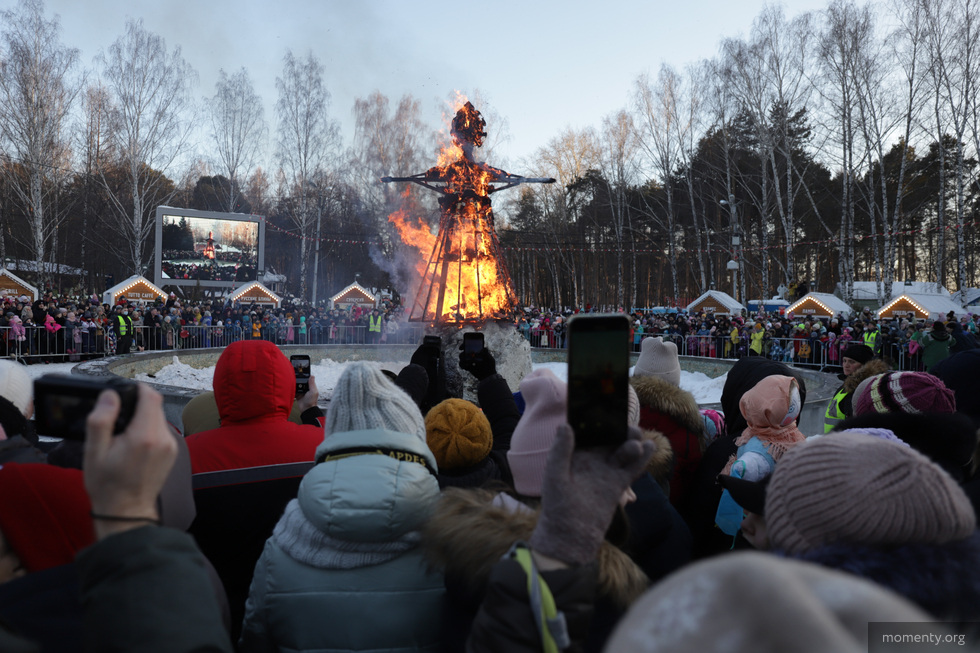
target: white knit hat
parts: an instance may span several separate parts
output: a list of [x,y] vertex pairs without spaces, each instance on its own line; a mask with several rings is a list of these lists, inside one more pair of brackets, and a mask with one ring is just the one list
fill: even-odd
[[658,377],[676,386],[680,386],[680,368],[676,343],[664,341],[662,337],[649,337],[642,340],[641,351],[633,372],[633,376],[649,376]]
[[0,395],[9,401],[26,417],[32,400],[33,382],[22,365],[6,360],[0,360]]
[[426,439],[425,425],[421,412],[410,396],[394,384],[380,369],[363,362],[350,363],[341,375],[331,398],[326,417],[325,432],[326,438],[334,433],[373,429],[383,429],[416,435],[424,443]]

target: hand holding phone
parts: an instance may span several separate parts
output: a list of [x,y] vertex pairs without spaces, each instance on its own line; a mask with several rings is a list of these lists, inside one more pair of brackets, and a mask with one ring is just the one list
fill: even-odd
[[617,446],[627,440],[628,387],[629,381],[629,321],[624,315],[578,315],[569,320],[568,385],[568,421],[575,434],[576,447]]
[[290,361],[294,369],[296,384],[295,397],[303,397],[310,390],[309,383],[311,375],[311,360],[309,355],[291,355]]
[[467,370],[478,379],[482,380],[496,373],[496,362],[490,352],[485,346],[484,334],[480,332],[464,333],[462,345],[460,346],[459,365],[460,369]]

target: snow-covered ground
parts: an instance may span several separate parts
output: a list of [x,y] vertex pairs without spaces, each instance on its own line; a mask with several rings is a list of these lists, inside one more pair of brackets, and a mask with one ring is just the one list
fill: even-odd
[[[212,390],[213,367],[198,369],[181,362],[175,355],[172,363],[165,366],[153,376],[142,374],[136,376],[137,380],[191,389]],[[681,371],[681,387],[691,393],[699,404],[719,403],[727,374],[713,379],[701,373]],[[336,384],[347,363],[324,359],[321,363],[312,365],[312,372],[316,380],[321,400],[326,400],[331,397]],[[68,374],[77,363],[32,364],[24,367],[32,379],[47,374]],[[567,363],[541,363],[534,365],[534,369],[549,369],[562,381],[567,382]],[[367,362],[371,365],[396,372],[402,368],[402,363]]]
[[[142,374],[136,375],[138,380],[180,387],[207,390],[212,390],[213,367],[197,369],[180,362],[178,357],[174,356],[173,363],[166,366],[152,376]],[[711,379],[702,373],[696,373],[681,371],[681,388],[691,392],[698,404],[719,403],[726,376]],[[347,363],[325,360],[312,366],[312,372],[318,388],[321,400],[329,399]],[[567,363],[542,363],[534,365],[534,369],[548,368],[561,380],[567,382]],[[401,369],[403,363],[380,363],[370,362],[367,364],[396,372]]]

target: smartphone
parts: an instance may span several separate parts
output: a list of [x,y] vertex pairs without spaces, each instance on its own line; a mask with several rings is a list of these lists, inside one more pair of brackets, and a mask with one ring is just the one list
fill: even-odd
[[469,359],[476,359],[481,355],[485,348],[484,334],[481,332],[468,332],[463,334],[463,357]]
[[49,374],[34,380],[35,426],[38,434],[80,441],[85,439],[87,417],[94,408],[100,394],[107,389],[115,390],[121,398],[121,408],[114,427],[114,435],[124,431],[134,415],[138,398],[138,387],[135,382],[119,378],[101,379]]
[[304,396],[309,390],[309,380],[311,376],[311,360],[309,355],[291,355],[290,360],[294,370],[296,381],[296,397]]
[[442,339],[438,336],[432,336],[428,335],[423,337],[423,346],[431,347],[437,349],[441,351],[442,343]]
[[583,315],[572,317],[568,324],[568,421],[575,433],[576,447],[617,446],[627,439],[627,428],[629,368],[629,321],[624,315]]

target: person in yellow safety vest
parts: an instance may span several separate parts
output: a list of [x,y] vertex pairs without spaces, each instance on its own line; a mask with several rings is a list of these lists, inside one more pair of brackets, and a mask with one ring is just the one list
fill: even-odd
[[885,362],[874,357],[874,353],[869,346],[862,344],[852,344],[842,351],[842,360],[843,372],[840,376],[843,382],[830,401],[825,412],[824,427],[824,433],[828,433],[835,429],[840,423],[853,415],[852,408],[853,393],[861,382],[871,376],[887,372],[891,370]]
[[116,333],[116,354],[126,354],[130,353],[133,335],[133,324],[132,319],[128,314],[128,308],[120,311],[117,305],[117,311],[114,316],[113,323]]
[[372,312],[368,317],[368,328],[369,344],[379,344],[380,342],[383,318],[380,314],[379,309],[374,308]]
[[874,356],[878,356],[880,354],[881,342],[881,334],[879,326],[872,322],[866,326],[862,336],[865,345],[869,347],[872,351]]

